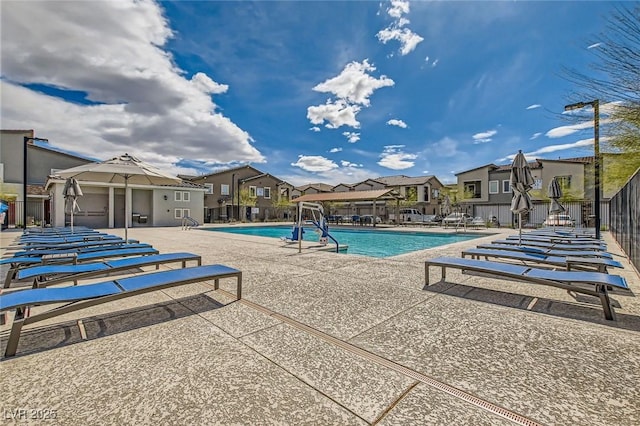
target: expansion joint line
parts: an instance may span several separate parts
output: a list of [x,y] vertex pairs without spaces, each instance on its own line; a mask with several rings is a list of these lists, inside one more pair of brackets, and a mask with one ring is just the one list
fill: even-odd
[[[326,342],[341,348],[370,361],[425,384],[491,413],[523,426],[541,426],[536,421],[486,400],[482,399],[467,392],[382,357],[309,326],[246,299],[242,299],[238,302],[279,320],[286,324],[315,336]],[[227,293],[223,290],[218,290]]]

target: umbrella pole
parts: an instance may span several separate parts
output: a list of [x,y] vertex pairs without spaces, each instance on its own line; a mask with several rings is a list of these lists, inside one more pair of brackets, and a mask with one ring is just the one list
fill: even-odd
[[523,244],[522,243],[522,215],[523,214],[519,213],[519,245]]
[[125,184],[124,205],[124,213],[125,235],[125,244],[129,243],[128,242],[128,219],[127,208],[128,204],[127,202],[128,182],[128,177],[125,177]]
[[74,227],[73,229],[74,221],[74,207],[72,203],[71,216],[71,232],[73,235],[74,231]]

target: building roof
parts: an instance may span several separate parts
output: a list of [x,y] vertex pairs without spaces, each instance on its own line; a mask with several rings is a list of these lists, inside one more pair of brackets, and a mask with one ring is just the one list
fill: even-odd
[[393,176],[388,176],[378,177],[374,179],[370,179],[378,182],[388,186],[418,185],[423,184],[427,182],[435,176],[431,175],[414,177],[410,177],[405,175],[395,175]]
[[472,169],[467,170],[456,173],[455,176],[461,175],[462,174],[471,172],[485,168],[489,168],[493,170],[497,169],[500,167],[492,163],[491,163],[476,167]]
[[333,190],[334,186],[328,184],[322,183],[310,183],[312,184],[308,184],[300,186],[295,187],[295,189],[300,191],[303,192],[310,188],[313,188],[322,192],[330,192]]
[[286,185],[293,186],[291,185],[285,181],[269,173],[261,173],[261,174],[249,177],[241,180],[240,182],[242,183],[249,182],[253,180],[258,179],[265,177],[269,177],[277,181],[279,185]]
[[323,193],[303,195],[292,200],[292,202],[300,202],[335,201],[339,202],[354,201],[368,201],[382,199],[400,199],[404,198],[393,189],[381,189],[377,190],[357,191]]
[[250,165],[246,164],[241,166],[220,170],[207,174],[197,176],[181,175],[177,176],[184,179],[192,180],[199,179],[203,178],[227,173],[232,172],[246,168],[250,168],[256,172],[256,174],[263,174],[263,172]]

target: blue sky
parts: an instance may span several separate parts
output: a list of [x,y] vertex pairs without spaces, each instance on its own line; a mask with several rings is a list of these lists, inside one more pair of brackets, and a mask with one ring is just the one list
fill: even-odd
[[386,175],[436,175],[443,183],[455,182],[455,173],[489,163],[506,164],[521,149],[529,160],[592,155],[592,112],[583,110],[585,121],[568,122],[562,112],[576,88],[563,77],[562,67],[588,70],[606,19],[616,4],[611,2],[477,2],[271,1],[249,2],[196,1],[164,2],[122,0],[115,2],[0,2],[2,25],[2,129],[34,129],[38,137],[48,138],[53,147],[101,160],[127,152],[174,173],[201,174],[247,163],[297,185],[314,182],[351,183]]

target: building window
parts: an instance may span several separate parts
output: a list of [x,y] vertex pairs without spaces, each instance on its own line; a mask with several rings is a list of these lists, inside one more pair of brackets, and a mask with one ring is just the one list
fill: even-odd
[[475,181],[477,182],[468,182],[464,183],[464,197],[466,198],[470,198],[474,199],[477,198],[481,198],[481,187],[480,182]]
[[180,191],[174,191],[174,201],[182,201],[182,192]]
[[227,184],[221,184],[221,195],[229,195],[229,185]]
[[190,209],[176,208],[174,210],[174,218],[177,219],[181,219],[185,217],[189,217],[190,215]]
[[532,188],[532,189],[537,190],[543,189],[542,188],[542,179],[539,179],[535,178],[534,180],[534,184]]
[[498,194],[499,192],[499,181],[497,180],[492,180],[490,181],[489,182],[489,194]]
[[502,181],[503,187],[503,193],[510,193],[512,192],[511,188],[511,184],[510,180],[504,180]]
[[190,202],[190,192],[183,192],[182,195],[182,201],[186,202]]
[[256,187],[254,186],[249,186],[249,197],[251,198],[255,198],[256,196]]
[[424,186],[423,189],[424,194],[423,199],[424,197],[423,201],[428,203],[429,201],[430,203],[430,190],[431,192],[430,186]]
[[571,176],[556,176],[556,179],[560,185],[561,188],[564,189],[570,189],[571,187]]
[[264,197],[265,199],[269,199],[271,198],[270,191],[271,188],[269,187],[265,187],[264,190]]
[[210,183],[205,183],[204,186],[206,187],[207,191],[206,190],[205,194],[213,194],[214,185]]
[[264,195],[264,188],[257,188],[257,192],[256,193],[258,197],[263,197]]

